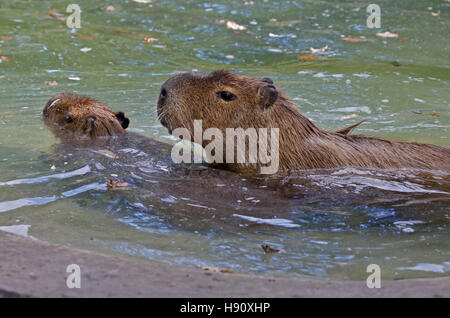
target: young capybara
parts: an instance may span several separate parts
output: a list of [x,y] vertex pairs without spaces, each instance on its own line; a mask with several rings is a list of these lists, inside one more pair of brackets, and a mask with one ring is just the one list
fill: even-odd
[[[450,149],[433,145],[410,142],[400,142],[348,134],[356,125],[336,131],[329,131],[318,127],[299,112],[297,105],[275,86],[270,78],[255,78],[231,73],[227,71],[216,71],[209,73],[186,73],[175,76],[163,84],[158,101],[158,114],[160,121],[170,132],[179,127],[188,129],[193,142],[194,130],[194,120],[202,120],[202,131],[204,132],[209,128],[218,128],[225,136],[227,128],[241,128],[245,130],[249,128],[279,128],[279,170],[297,170],[323,168],[358,167],[391,169],[404,168],[450,171]],[[225,138],[223,138],[223,163],[213,165],[219,167],[247,174],[259,174],[262,163],[230,163],[225,160],[227,150]],[[202,146],[206,147],[210,140],[202,140]]]
[[103,136],[109,136],[124,135],[129,124],[129,119],[125,116],[123,112],[114,112],[106,105],[88,97],[81,96],[73,93],[62,93],[51,98],[47,103],[43,110],[43,117],[44,121],[52,130],[56,135],[61,137],[68,136],[74,136],[78,138],[93,138]]

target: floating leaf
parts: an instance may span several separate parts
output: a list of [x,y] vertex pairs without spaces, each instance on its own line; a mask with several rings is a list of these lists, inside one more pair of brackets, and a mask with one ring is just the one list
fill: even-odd
[[98,37],[91,35],[75,35],[76,38],[84,40],[94,40]]
[[431,12],[431,15],[434,16],[439,16],[441,11],[439,9],[439,11],[435,13],[433,12]]
[[111,177],[108,181],[107,184],[108,189],[116,189],[121,188],[119,189],[126,188],[131,185],[130,184],[125,182],[121,180],[115,181],[114,178]]
[[0,115],[0,119],[4,119],[9,118],[16,117],[16,115]]
[[[241,31],[248,29],[244,26],[240,25],[233,21],[228,20],[227,22],[226,20],[226,25],[228,29],[236,30]],[[222,19],[221,21],[223,21]]]
[[399,40],[408,40],[408,37],[401,37],[399,38],[397,39]]
[[430,115],[435,117],[439,117],[439,114],[438,113],[433,111],[434,112],[430,112]]
[[281,251],[278,249],[273,248],[268,245],[263,244],[262,246],[261,244],[261,248],[265,251],[264,252],[268,254],[271,253],[277,253]]
[[103,149],[99,150],[92,150],[92,152],[97,153],[112,159],[116,159],[119,158],[115,153],[109,150]]
[[0,79],[3,79],[8,77],[4,75],[0,75]]
[[340,120],[344,120],[354,118],[356,118],[360,116],[356,114],[350,114],[352,115],[347,115],[340,117]]
[[398,38],[398,32],[390,33],[392,32],[387,31],[385,32],[378,33],[375,35],[381,37],[386,38]]
[[8,41],[13,39],[12,38],[11,36],[10,36],[0,36],[0,40]]
[[321,48],[317,49],[311,47],[310,49],[312,53],[317,53],[326,51],[328,49],[328,45],[325,46]]
[[116,10],[114,6],[110,5],[106,7],[105,9],[106,10],[104,11],[111,12]]
[[369,41],[365,38],[354,38],[348,37],[344,37],[340,39],[347,42],[366,42]]
[[316,60],[319,58],[315,55],[309,54],[305,55],[299,55],[298,54],[297,59],[302,60]]
[[151,37],[147,36],[144,36],[143,43],[152,43],[158,41],[158,39],[156,38]]
[[59,84],[55,81],[45,81],[44,83],[49,86],[56,86]]
[[52,11],[51,13],[50,11],[49,17],[52,18],[57,19],[61,21],[65,21],[65,16],[57,11]]

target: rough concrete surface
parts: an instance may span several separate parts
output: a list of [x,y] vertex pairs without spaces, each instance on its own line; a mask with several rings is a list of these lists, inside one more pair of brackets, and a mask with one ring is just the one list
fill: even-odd
[[[427,279],[417,279],[390,281],[382,281],[381,289],[368,289],[365,281],[328,281],[294,278],[271,278],[231,273],[209,272],[202,269],[188,268],[151,262],[130,261],[122,258],[69,248],[61,245],[39,241],[0,231],[0,297],[190,297],[194,298],[201,297],[450,297],[450,277]],[[69,264],[79,264],[81,271],[81,289],[69,289],[66,284],[68,274],[66,270]]]

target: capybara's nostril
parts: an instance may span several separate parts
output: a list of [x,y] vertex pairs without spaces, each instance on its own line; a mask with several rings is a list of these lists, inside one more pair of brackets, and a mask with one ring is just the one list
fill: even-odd
[[161,94],[161,98],[166,98],[167,96],[167,90],[164,88],[162,88],[161,91],[160,96]]

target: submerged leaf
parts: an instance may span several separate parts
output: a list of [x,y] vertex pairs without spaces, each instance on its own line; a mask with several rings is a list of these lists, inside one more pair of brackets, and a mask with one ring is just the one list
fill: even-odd
[[264,251],[266,253],[277,253],[281,251],[278,249],[273,248],[266,244],[262,244],[264,245],[261,245],[261,247]]
[[354,38],[348,37],[344,37],[340,39],[347,42],[366,42],[369,41],[365,38]]
[[316,60],[319,58],[316,55],[308,54],[304,55],[299,55],[298,54],[297,59],[302,60]]
[[91,35],[75,35],[76,38],[86,40],[94,40],[98,37]]

